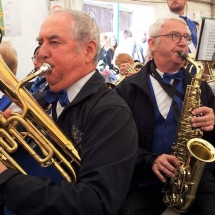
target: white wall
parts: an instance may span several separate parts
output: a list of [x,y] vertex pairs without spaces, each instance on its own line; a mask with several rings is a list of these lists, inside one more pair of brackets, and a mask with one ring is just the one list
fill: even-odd
[[[48,1],[44,0],[18,0],[20,17],[22,29],[21,28],[22,36],[20,37],[10,37],[4,36],[2,40],[6,40],[11,41],[12,45],[16,49],[18,57],[18,68],[17,75],[18,79],[21,79],[25,77],[33,68],[33,64],[31,60],[31,58],[33,55],[34,50],[37,46],[36,39],[38,36],[39,31],[41,24],[47,16],[48,14],[49,9],[49,5]],[[7,1],[9,0],[4,0]]]
[[211,18],[211,6],[207,4],[191,2],[188,2],[187,13],[189,18],[191,18],[196,21],[201,22],[201,17],[207,17]]
[[132,27],[137,30],[145,30],[147,32],[150,25],[154,23],[155,19],[154,20],[155,12],[153,6],[136,6],[133,11],[133,20]]

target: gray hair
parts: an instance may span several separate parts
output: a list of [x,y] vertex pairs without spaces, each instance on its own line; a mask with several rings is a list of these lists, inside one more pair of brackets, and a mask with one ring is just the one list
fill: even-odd
[[17,54],[17,53],[15,49],[13,48],[12,44],[8,41],[2,41],[0,45],[0,54],[2,57],[4,61],[8,67],[13,73],[15,76],[17,72],[18,61]]
[[71,19],[71,35],[74,40],[78,42],[79,46],[77,52],[79,52],[82,45],[93,40],[95,40],[97,45],[96,55],[94,57],[94,63],[97,64],[98,59],[100,52],[100,31],[98,26],[94,19],[89,15],[83,11],[68,9],[64,8],[66,9],[55,9],[51,10],[49,14],[58,13],[63,13],[68,15],[69,19]]
[[[152,38],[158,36],[164,26],[166,20],[176,20],[181,22],[185,24],[187,28],[188,34],[191,35],[191,33],[189,27],[188,27],[186,22],[181,18],[176,16],[167,16],[159,19],[149,27],[149,33],[148,31],[149,38]],[[151,49],[150,51],[153,56],[153,53]],[[159,42],[159,38],[157,38],[157,42]]]

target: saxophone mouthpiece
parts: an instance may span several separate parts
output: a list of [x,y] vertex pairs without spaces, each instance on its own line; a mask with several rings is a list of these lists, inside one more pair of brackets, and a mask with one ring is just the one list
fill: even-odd
[[181,51],[182,52],[179,51],[177,52],[181,58],[182,62],[184,59],[185,61],[188,56],[186,53]]

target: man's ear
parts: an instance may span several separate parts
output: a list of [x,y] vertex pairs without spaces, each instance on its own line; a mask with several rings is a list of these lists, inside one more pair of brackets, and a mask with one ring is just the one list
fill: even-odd
[[85,44],[85,58],[86,62],[91,62],[93,58],[94,58],[96,54],[97,46],[96,42],[93,40]]
[[156,38],[149,38],[148,41],[148,45],[151,51],[152,50],[153,52],[156,51]]

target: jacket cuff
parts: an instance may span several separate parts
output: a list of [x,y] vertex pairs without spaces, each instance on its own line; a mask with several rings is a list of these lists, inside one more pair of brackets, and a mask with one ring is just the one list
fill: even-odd
[[18,174],[22,174],[17,170],[13,169],[7,169],[1,173],[0,176],[0,190],[1,192],[2,185],[7,182],[7,181],[13,177]]

